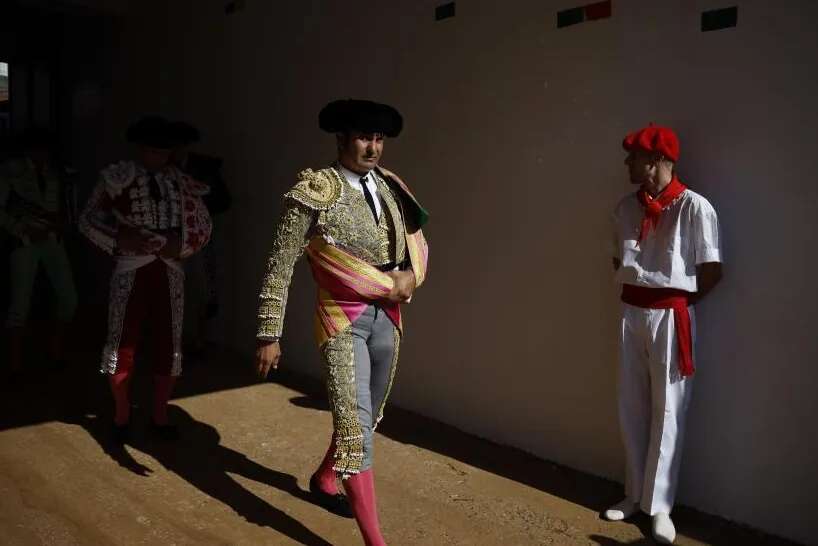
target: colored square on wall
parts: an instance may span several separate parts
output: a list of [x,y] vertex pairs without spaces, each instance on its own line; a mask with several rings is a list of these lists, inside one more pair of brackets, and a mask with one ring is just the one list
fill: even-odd
[[722,9],[714,10],[703,12],[701,20],[702,32],[714,31],[737,26],[737,17],[738,7],[731,7]]
[[588,5],[584,7],[586,20],[595,20],[607,18],[610,18],[612,13],[612,4],[611,0],[600,2]]
[[245,6],[245,0],[234,0],[227,3],[225,7],[225,14],[230,15],[242,10]]
[[580,7],[561,11],[557,13],[557,28],[561,28],[581,23],[584,21],[584,9]]
[[455,2],[449,2],[451,3],[444,4],[437,7],[435,11],[435,19],[438,21],[453,17],[455,16]]

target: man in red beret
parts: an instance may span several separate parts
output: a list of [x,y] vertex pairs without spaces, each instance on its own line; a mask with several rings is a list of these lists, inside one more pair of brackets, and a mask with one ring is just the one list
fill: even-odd
[[622,146],[629,153],[625,161],[633,184],[639,185],[639,190],[621,200],[615,211],[616,248],[613,260],[617,282],[622,284],[622,314],[620,348],[619,406],[620,423],[626,454],[625,499],[605,512],[605,518],[614,521],[622,520],[641,510],[652,516],[654,537],[659,543],[673,544],[676,532],[670,516],[675,497],[686,411],[689,404],[694,370],[695,304],[708,294],[721,278],[721,251],[718,222],[715,210],[705,198],[686,187],[676,175],[676,166],[680,152],[679,140],[672,129],[651,125],[626,136]]

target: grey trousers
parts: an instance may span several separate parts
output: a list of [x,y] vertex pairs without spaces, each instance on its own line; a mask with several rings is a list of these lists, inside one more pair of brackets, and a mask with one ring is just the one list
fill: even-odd
[[358,417],[362,428],[364,453],[361,472],[371,468],[373,461],[373,433],[379,421],[394,378],[400,336],[394,325],[384,311],[376,306],[372,305],[352,324],[352,332],[355,369],[355,380]]

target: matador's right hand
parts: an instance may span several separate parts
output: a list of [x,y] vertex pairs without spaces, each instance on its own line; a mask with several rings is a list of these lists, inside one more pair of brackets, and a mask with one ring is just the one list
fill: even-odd
[[279,341],[269,342],[259,340],[256,352],[256,370],[260,380],[265,380],[268,374],[270,369],[277,369],[281,356],[281,349]]

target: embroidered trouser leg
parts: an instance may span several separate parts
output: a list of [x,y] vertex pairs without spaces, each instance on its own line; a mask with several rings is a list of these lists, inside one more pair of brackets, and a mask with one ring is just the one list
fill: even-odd
[[158,259],[138,269],[114,274],[111,280],[108,335],[103,354],[102,371],[109,374],[126,373],[132,369],[138,344],[144,336],[153,364],[153,373],[158,376],[178,376],[181,372],[181,331],[183,307],[183,273]]
[[338,447],[335,458],[335,470],[345,475],[354,474],[371,468],[373,459],[372,438],[374,430],[382,416],[395,374],[399,350],[400,335],[386,314],[376,306],[369,306],[348,331],[341,333],[326,343],[322,349],[327,364],[328,380],[328,389]]
[[45,241],[17,248],[10,254],[10,301],[7,320],[7,327],[22,327],[28,318],[31,304],[31,298],[38,268],[41,264],[51,285],[55,300],[55,317],[62,322],[69,322],[73,317],[77,304],[77,295],[70,263],[62,243],[50,239]]
[[[686,413],[691,396],[692,378],[682,378],[679,372],[679,359],[672,310],[645,309],[623,304],[620,347],[619,408],[620,425],[626,454],[626,477],[625,488],[627,497],[635,503],[639,503],[643,511],[651,515],[662,512],[670,513],[674,502],[681,456]],[[695,339],[695,315],[690,307],[693,334]]]

